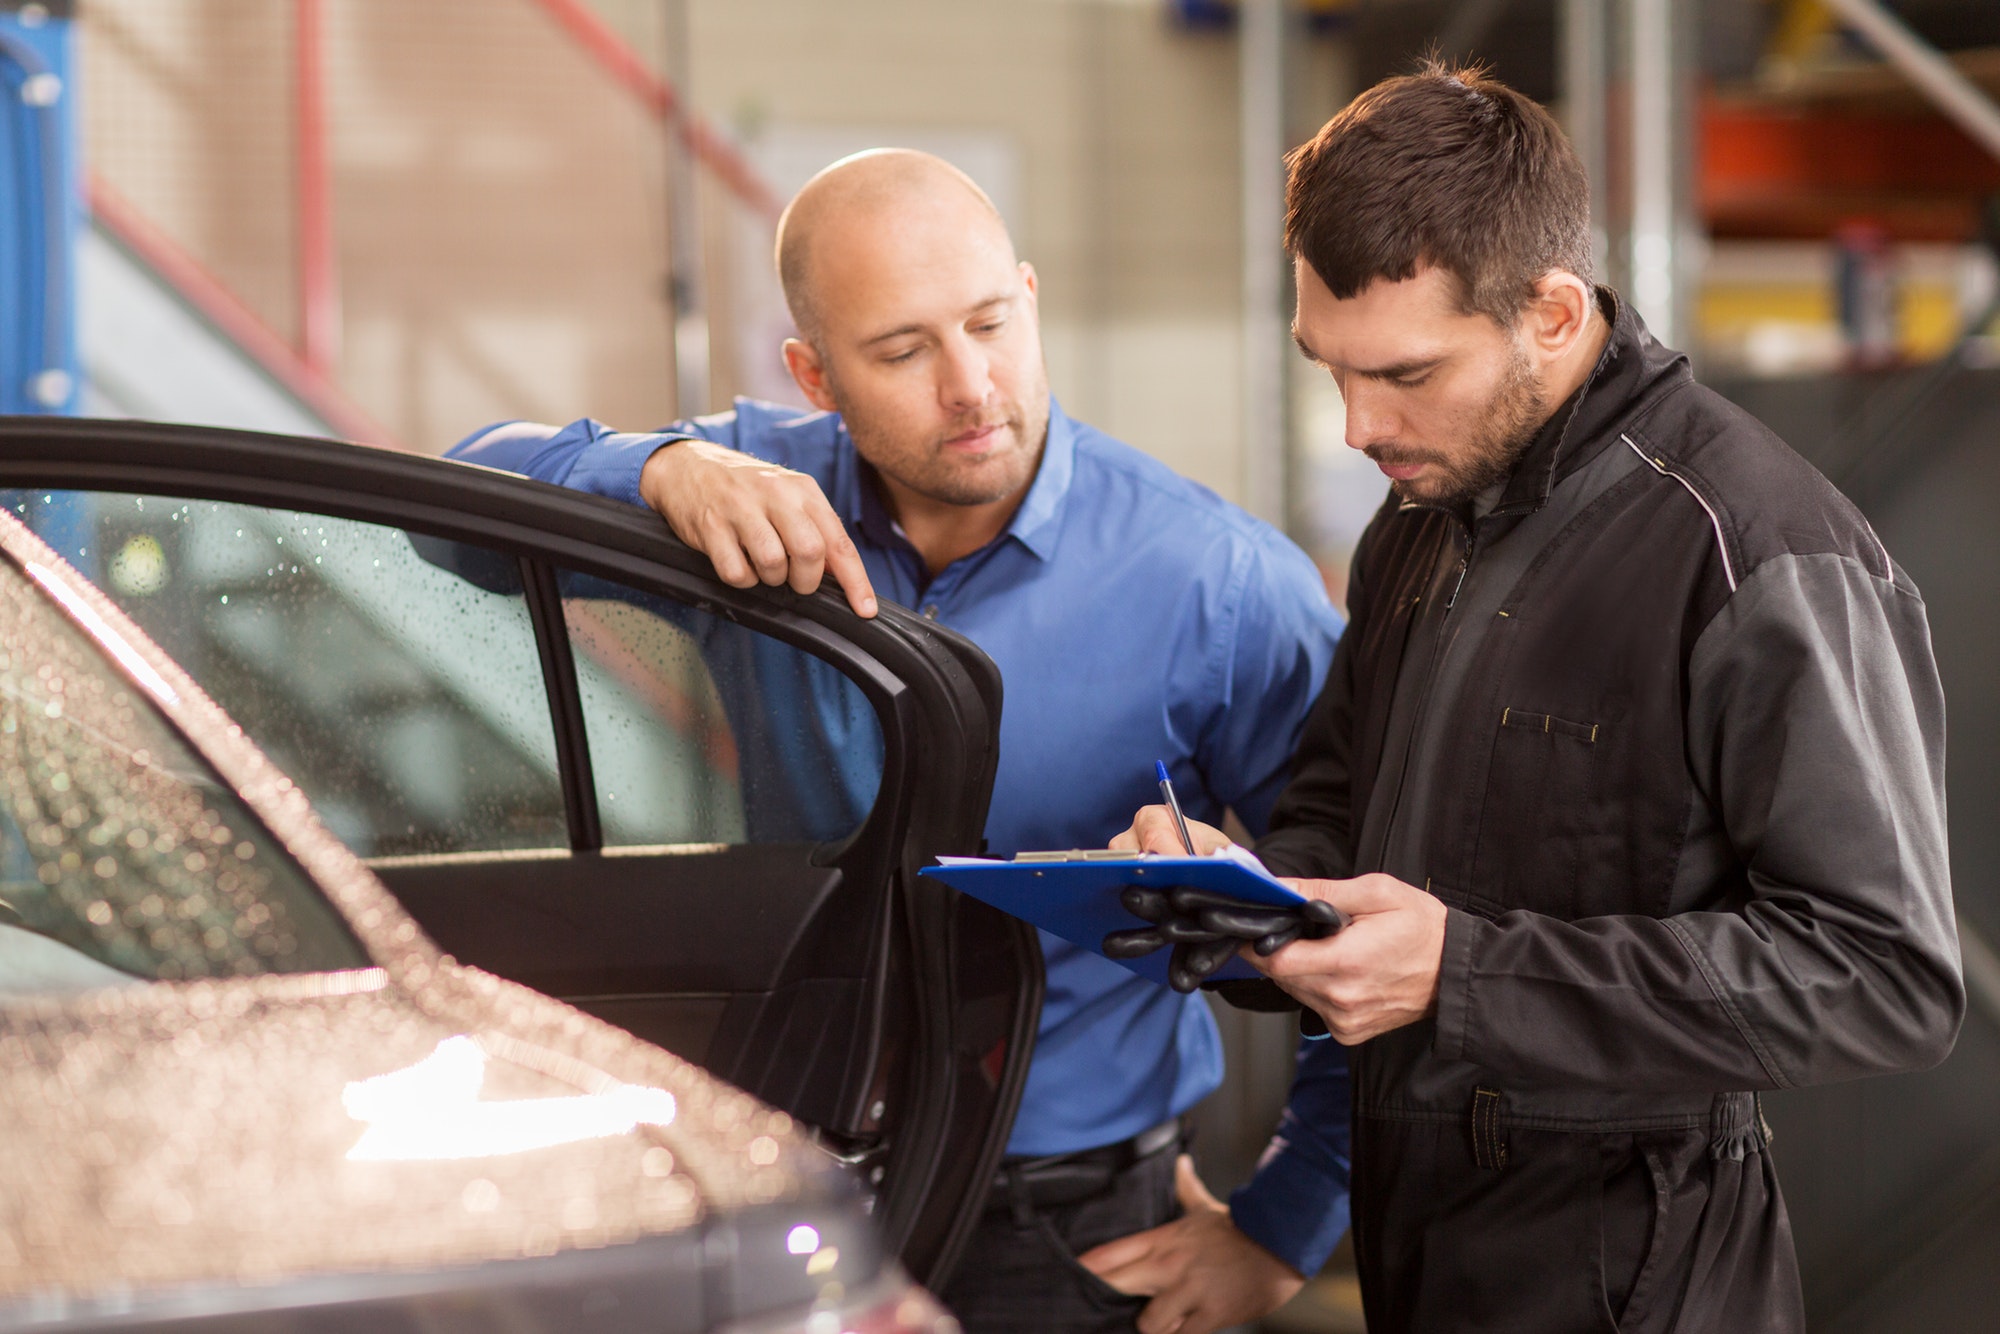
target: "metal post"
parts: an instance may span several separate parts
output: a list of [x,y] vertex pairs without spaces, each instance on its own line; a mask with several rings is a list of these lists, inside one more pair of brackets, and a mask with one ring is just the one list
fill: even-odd
[[1678,346],[1683,332],[1679,318],[1677,125],[1681,100],[1677,86],[1677,42],[1670,0],[1629,0],[1628,58],[1631,99],[1630,122],[1630,172],[1631,208],[1628,267],[1631,300],[1657,339],[1667,346]]
[[295,0],[295,130],[296,212],[300,313],[300,356],[307,366],[322,376],[331,376],[339,360],[342,321],[334,225],[323,56],[324,18],[321,0]]
[[696,170],[686,130],[690,30],[687,0],[666,0],[666,62],[668,85],[680,91],[681,98],[669,111],[673,121],[667,139],[670,286],[677,417],[689,417],[708,410],[710,395],[710,329],[707,315],[704,258]]
[[73,3],[0,1],[0,197],[8,201],[0,211],[0,413],[70,413],[77,409],[79,385],[76,336],[75,255],[80,219],[77,188],[79,132],[74,85]]
[[1285,133],[1284,126],[1285,0],[1243,0],[1240,9],[1240,154],[1242,165],[1242,362],[1243,501],[1246,509],[1273,524],[1286,527],[1287,449],[1285,374],[1289,348],[1289,319],[1286,262],[1282,247]]
[[1608,100],[1606,0],[1562,0],[1560,68],[1567,132],[1589,180],[1593,253],[1601,281],[1609,280],[1606,266],[1609,256],[1608,140],[1606,130]]

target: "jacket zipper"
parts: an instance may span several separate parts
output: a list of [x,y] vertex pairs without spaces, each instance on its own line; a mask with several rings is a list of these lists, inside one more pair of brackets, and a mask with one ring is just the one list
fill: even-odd
[[1463,535],[1458,573],[1434,636],[1422,682],[1422,690],[1413,713],[1410,730],[1403,743],[1403,754],[1390,810],[1384,829],[1384,851],[1396,827],[1408,781],[1408,765],[1414,753],[1414,744],[1427,722],[1437,670],[1443,655],[1450,613],[1464,584],[1476,546],[1475,526],[1466,523],[1454,512],[1437,507],[1425,506],[1446,514],[1461,528]]
[[1456,599],[1462,589],[1469,567],[1475,539],[1472,529],[1468,526],[1461,553],[1457,578],[1445,605],[1447,614],[1455,605]]

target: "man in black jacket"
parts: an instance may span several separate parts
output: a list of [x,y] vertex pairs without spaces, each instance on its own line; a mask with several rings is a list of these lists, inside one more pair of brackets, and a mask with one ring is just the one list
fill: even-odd
[[[1578,161],[1547,113],[1497,82],[1435,66],[1368,91],[1292,157],[1287,231],[1298,280],[1297,341],[1342,389],[1349,445],[1367,452],[1394,484],[1352,562],[1349,624],[1259,856],[1353,918],[1336,938],[1287,946],[1259,967],[1354,1050],[1354,1238],[1371,1330],[1803,1330],[1797,1266],[1755,1092],[1931,1066],[1950,1050],[1964,1006],[1946,860],[1942,701],[1921,598],[1853,506],[1759,423],[1704,388],[1591,273],[1587,189]],[[1178,846],[1159,809],[1148,808],[1126,837],[1165,851]]]

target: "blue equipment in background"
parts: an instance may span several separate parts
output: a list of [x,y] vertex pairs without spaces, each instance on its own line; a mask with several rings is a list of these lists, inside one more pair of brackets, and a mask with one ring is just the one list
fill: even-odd
[[0,0],[0,413],[74,413],[80,388],[76,328],[76,243],[82,216],[78,175],[78,127],[74,89],[74,0]]

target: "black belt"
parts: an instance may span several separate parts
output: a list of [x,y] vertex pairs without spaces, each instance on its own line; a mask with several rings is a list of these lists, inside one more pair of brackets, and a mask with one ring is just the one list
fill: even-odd
[[1019,1219],[1030,1211],[1076,1203],[1105,1193],[1119,1176],[1141,1162],[1179,1147],[1184,1139],[1181,1119],[1175,1118],[1118,1143],[1060,1156],[1003,1158],[987,1206],[989,1210],[1012,1209]]

